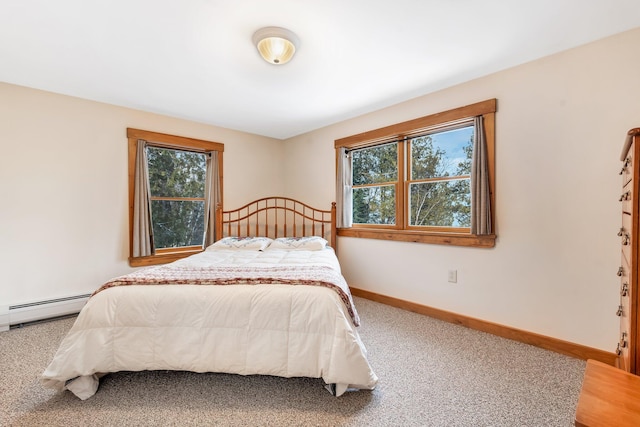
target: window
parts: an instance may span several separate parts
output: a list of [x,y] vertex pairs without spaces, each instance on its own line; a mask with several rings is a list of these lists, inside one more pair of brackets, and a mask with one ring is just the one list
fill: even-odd
[[[129,149],[130,263],[133,267],[170,262],[203,250],[205,246],[214,240],[215,210],[221,199],[222,161],[223,144],[212,142],[134,129],[127,129]],[[148,170],[136,179],[137,169],[144,167]],[[140,200],[138,195],[145,193],[147,198]],[[146,176],[148,181],[135,181]]]
[[466,123],[460,127],[455,127],[408,139],[410,157],[408,186],[409,216],[408,226],[413,227],[417,226],[447,228],[460,232],[470,230],[471,222],[471,168],[473,141],[475,130],[474,123]]
[[[339,224],[338,235],[343,236],[487,247],[495,246],[495,235],[473,224],[479,217],[478,209],[484,209],[483,218],[491,225],[494,179],[494,119],[496,108],[496,99],[487,101],[371,131],[336,141],[339,171],[338,199],[344,224]],[[485,179],[481,175],[471,175],[474,158],[474,143],[479,128],[485,143],[481,154],[486,156]],[[488,197],[472,203],[472,194],[476,185],[486,185]]]
[[356,150],[352,154],[353,184],[353,222],[360,224],[385,224],[394,225],[396,216],[396,188],[398,180],[398,143],[393,143]]
[[188,151],[148,146],[147,151],[147,156],[150,192],[150,202],[154,245],[156,250],[161,249],[187,247],[203,247],[204,241],[205,217],[204,212],[205,198],[206,154]]

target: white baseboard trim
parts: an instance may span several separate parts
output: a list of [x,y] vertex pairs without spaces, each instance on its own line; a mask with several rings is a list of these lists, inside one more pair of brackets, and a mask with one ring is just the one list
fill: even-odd
[[90,295],[86,294],[46,300],[7,306],[0,306],[0,331],[6,331],[12,326],[23,324],[36,321],[79,313],[88,300]]
[[9,306],[4,305],[6,306],[0,306],[0,332],[8,331],[10,326],[9,319]]

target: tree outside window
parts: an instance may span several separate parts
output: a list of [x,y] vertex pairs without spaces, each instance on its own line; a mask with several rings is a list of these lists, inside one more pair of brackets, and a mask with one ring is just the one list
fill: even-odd
[[[210,141],[131,128],[127,128],[129,160],[129,264],[134,267],[154,265],[172,262],[203,250],[205,243],[215,238],[215,221],[213,213],[222,200],[222,191],[221,187],[224,144]],[[139,155],[146,155],[146,168],[143,188],[148,188],[148,197],[142,197],[142,205],[149,207],[148,211],[138,209],[136,215],[136,180],[139,163]],[[154,249],[150,253],[134,250],[134,242],[139,245],[141,241]],[[144,149],[138,151],[144,142]]]
[[205,215],[204,216],[205,194],[206,160],[205,154],[172,149],[167,149],[150,146],[147,150],[150,192],[151,198],[151,213],[154,243],[157,249],[197,246],[202,247],[204,239]]
[[409,226],[416,226],[470,228],[471,188],[471,166],[474,131],[474,125],[443,131],[409,139],[411,160],[410,165],[409,198]]
[[396,202],[396,183],[398,182],[397,143],[393,143],[354,151],[352,155],[353,161],[353,222],[357,224],[395,224]]
[[[495,125],[496,99],[488,100],[350,136],[335,141],[338,169],[337,197],[345,209],[352,209],[343,214],[338,236],[482,247],[494,247],[496,236],[491,226],[494,222],[495,186]],[[479,156],[474,156],[474,146],[481,147]],[[478,230],[478,224],[482,224],[482,233],[470,229]]]
[[[396,225],[396,216],[398,199],[396,195],[397,184],[404,181],[400,174],[399,161],[409,165],[408,194],[408,227],[444,227],[456,229],[465,229],[470,227],[470,214],[471,194],[470,179],[474,126],[467,123],[463,126],[457,125],[452,128],[408,138],[404,138],[400,141],[354,150],[352,154],[353,186],[353,224]],[[400,151],[407,154],[408,159],[398,159],[400,143],[410,147]]]

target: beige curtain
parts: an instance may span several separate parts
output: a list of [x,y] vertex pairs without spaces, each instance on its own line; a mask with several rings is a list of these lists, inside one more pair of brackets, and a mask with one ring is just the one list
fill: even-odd
[[337,228],[350,228],[352,225],[353,212],[352,205],[352,154],[344,147],[339,147],[336,196],[336,223]]
[[154,252],[153,243],[153,236],[149,196],[150,190],[149,186],[148,169],[146,146],[146,141],[142,140],[137,140],[137,150],[134,183],[134,202],[133,225],[133,257],[151,256]]
[[215,228],[216,222],[216,210],[220,202],[220,188],[218,168],[218,151],[212,151],[208,157],[207,155],[206,166],[205,197],[205,231],[204,242],[205,248],[216,241],[216,232]]
[[482,115],[474,118],[475,130],[475,135],[473,149],[471,173],[471,233],[478,235],[492,234],[491,214],[488,165],[487,152]]

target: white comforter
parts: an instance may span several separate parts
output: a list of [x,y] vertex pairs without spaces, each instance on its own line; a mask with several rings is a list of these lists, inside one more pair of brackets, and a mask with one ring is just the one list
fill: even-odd
[[[152,370],[184,370],[198,372],[222,372],[246,375],[261,374],[288,377],[320,377],[328,384],[336,384],[336,395],[341,395],[348,387],[370,389],[376,385],[377,379],[367,360],[365,348],[342,299],[334,290],[322,286],[262,285],[188,285],[129,285],[106,289],[91,297],[42,376],[42,382],[47,387],[70,390],[83,400],[96,393],[99,375],[110,372]],[[268,250],[264,251],[226,250],[210,250],[176,262],[198,268],[213,265],[227,266],[318,265],[328,266],[339,271],[339,264],[332,249],[318,251]]]

